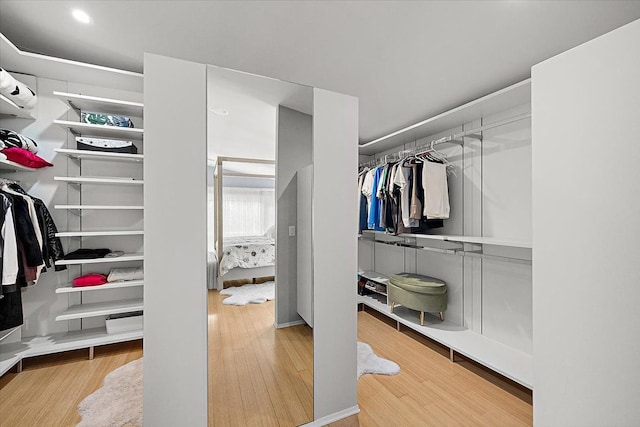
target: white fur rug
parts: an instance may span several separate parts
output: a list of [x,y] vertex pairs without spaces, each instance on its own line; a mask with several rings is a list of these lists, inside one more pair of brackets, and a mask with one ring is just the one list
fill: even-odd
[[[79,404],[78,411],[83,420],[75,427],[139,427],[143,425],[142,397],[143,385],[143,359],[141,358],[120,367],[109,373],[105,378],[103,386],[87,397]],[[358,378],[365,374],[397,375],[400,371],[400,367],[394,362],[377,356],[373,351],[370,345],[362,342],[357,342],[357,368]]]
[[357,342],[357,368],[358,378],[366,374],[397,375],[400,371],[399,365],[392,361],[377,356],[373,351],[370,345],[362,342]]
[[102,387],[84,399],[78,407],[78,411],[83,419],[76,427],[110,427],[143,426],[142,411],[143,367],[142,358],[122,366],[111,372],[106,376]]
[[257,304],[276,299],[275,298],[275,282],[271,281],[260,284],[250,284],[237,287],[231,287],[220,291],[220,295],[229,295],[230,297],[224,299],[222,304],[229,305],[233,305],[242,306],[251,303]]

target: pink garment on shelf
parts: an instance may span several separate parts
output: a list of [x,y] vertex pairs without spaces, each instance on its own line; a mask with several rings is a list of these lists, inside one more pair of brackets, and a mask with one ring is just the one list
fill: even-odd
[[90,273],[73,279],[72,284],[73,287],[81,287],[94,286],[101,285],[107,283],[107,276],[103,274],[94,273]]

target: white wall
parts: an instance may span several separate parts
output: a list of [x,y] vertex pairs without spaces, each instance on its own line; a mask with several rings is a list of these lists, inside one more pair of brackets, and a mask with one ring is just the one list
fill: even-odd
[[640,247],[634,239],[640,235],[640,172],[638,168],[640,124],[640,20],[623,27],[533,67],[533,248],[534,423],[538,426],[640,426],[640,371],[637,360],[640,352],[640,268]]
[[284,107],[278,107],[278,125],[276,155],[277,176],[276,181],[276,233],[276,325],[280,326],[302,320],[297,312],[297,238],[288,235],[288,226],[295,226],[297,222],[297,171],[312,163],[312,128],[313,118],[309,115]]
[[339,411],[357,408],[356,350],[357,320],[355,284],[357,271],[357,251],[358,215],[357,180],[358,98],[314,88],[313,159],[313,208],[314,334],[314,418],[318,419]]
[[[144,58],[145,116],[145,164],[144,168],[145,190],[145,301],[144,414],[145,426],[171,426],[186,425],[194,427],[207,426],[207,359],[206,218],[206,66],[146,53]],[[180,76],[180,88],[175,89],[176,76]]]

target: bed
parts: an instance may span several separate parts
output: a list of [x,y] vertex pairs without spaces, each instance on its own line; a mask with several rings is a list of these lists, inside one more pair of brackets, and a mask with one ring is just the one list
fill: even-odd
[[244,236],[242,237],[225,238],[224,243],[224,249],[218,266],[219,274],[217,282],[217,288],[222,290],[223,280],[229,280],[250,279],[275,275],[275,240],[269,236]]

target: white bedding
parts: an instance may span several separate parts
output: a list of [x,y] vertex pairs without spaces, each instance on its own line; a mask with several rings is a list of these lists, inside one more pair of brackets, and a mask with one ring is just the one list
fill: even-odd
[[251,268],[269,266],[275,265],[275,242],[273,238],[261,236],[242,236],[244,237],[226,238],[224,242],[224,249],[222,259],[219,266],[221,276],[225,275],[229,271],[234,268]]

